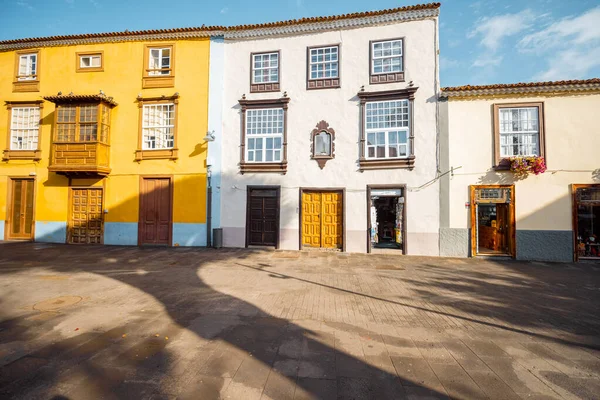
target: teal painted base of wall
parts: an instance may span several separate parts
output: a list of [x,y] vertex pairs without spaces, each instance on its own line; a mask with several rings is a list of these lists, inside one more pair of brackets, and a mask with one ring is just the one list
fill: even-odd
[[5,224],[5,220],[0,220],[0,240],[4,240]]
[[131,223],[105,222],[104,227],[104,245],[132,245],[134,246],[138,244],[138,222]]
[[186,223],[173,223],[173,245],[186,246],[206,246],[206,224]]
[[65,243],[67,234],[67,223],[62,221],[58,222],[50,221],[35,221],[35,242],[60,243]]
[[550,261],[559,262],[573,262],[573,231],[531,230],[517,230],[516,235],[516,258],[520,260]]

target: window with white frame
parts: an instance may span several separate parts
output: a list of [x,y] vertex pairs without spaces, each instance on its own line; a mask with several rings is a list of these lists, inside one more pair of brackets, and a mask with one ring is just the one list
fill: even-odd
[[540,156],[539,138],[540,140],[539,111],[539,107],[516,107],[512,108],[499,108],[499,115],[500,157],[526,156]]
[[397,39],[395,40],[391,40],[372,42],[371,56],[372,68],[372,74],[383,74],[401,72],[403,71],[403,43],[402,39]]
[[20,81],[33,80],[37,79],[37,64],[38,56],[36,52],[31,54],[22,54],[19,56],[18,73],[17,79]]
[[252,66],[253,70],[252,77],[252,83],[256,84],[263,83],[275,83],[279,81],[279,52],[270,53],[252,54],[253,62]]
[[339,46],[332,46],[330,47],[310,48],[309,63],[310,80],[319,79],[337,78],[339,73]]
[[79,67],[82,69],[96,68],[100,68],[102,66],[102,62],[101,55],[99,54],[96,54],[92,55],[81,55],[79,60],[80,64]]
[[40,111],[40,107],[12,107],[11,112],[10,141],[10,150],[38,150],[38,145]]
[[143,104],[142,127],[142,150],[167,149],[172,149],[174,146],[174,128],[175,128],[174,113],[175,103],[162,103],[158,104]]
[[171,75],[171,61],[172,47],[166,47],[164,48],[150,48],[148,58],[149,65],[148,66],[148,75],[152,76],[163,75]]
[[282,162],[282,154],[284,127],[284,112],[283,108],[271,108],[269,109],[251,109],[247,110],[245,119],[246,153],[245,162]]
[[365,107],[366,159],[402,158],[410,156],[409,139],[409,99],[402,99],[396,100],[372,102],[366,102]]

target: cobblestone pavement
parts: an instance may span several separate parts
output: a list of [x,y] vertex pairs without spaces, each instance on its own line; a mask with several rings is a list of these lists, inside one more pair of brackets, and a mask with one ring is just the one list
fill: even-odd
[[330,399],[477,398],[509,399],[598,398],[600,387],[600,265],[528,263],[509,261],[283,251],[71,246],[0,242],[0,398],[78,399],[115,398],[142,399],[182,398],[187,399]]

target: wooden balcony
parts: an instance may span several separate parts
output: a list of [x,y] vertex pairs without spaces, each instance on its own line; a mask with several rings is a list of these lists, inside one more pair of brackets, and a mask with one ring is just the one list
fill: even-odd
[[52,144],[50,164],[48,168],[50,171],[66,175],[96,175],[105,176],[112,172],[109,163],[109,154],[110,146],[104,143],[95,141],[97,142],[55,142]]

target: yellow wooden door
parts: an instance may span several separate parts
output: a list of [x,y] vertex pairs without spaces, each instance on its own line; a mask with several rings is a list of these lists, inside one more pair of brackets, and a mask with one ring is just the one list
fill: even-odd
[[322,223],[321,230],[321,247],[328,248],[338,248],[342,247],[342,194],[339,192],[324,192],[321,197],[321,219]]
[[312,247],[321,247],[321,193],[311,192],[303,192],[302,197],[302,240],[303,246]]
[[68,243],[73,244],[102,244],[103,228],[102,188],[85,189],[72,189],[71,200],[71,217],[69,223],[69,228]]
[[342,248],[342,192],[303,192],[302,197],[302,245],[308,247],[337,248]]

